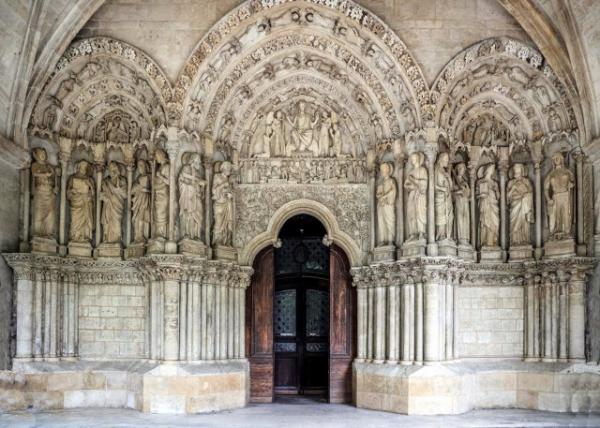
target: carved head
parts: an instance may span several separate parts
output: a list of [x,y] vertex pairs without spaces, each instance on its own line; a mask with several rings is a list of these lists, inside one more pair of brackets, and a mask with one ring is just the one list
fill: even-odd
[[230,162],[226,161],[225,161],[221,164],[220,169],[220,171],[223,176],[225,177],[229,177],[231,173],[232,168],[232,164]]
[[423,157],[422,153],[418,152],[415,152],[410,155],[410,161],[414,168],[419,167],[422,165],[423,161]]
[[523,164],[519,163],[518,163],[513,166],[513,173],[515,178],[520,178],[524,176],[524,168]]
[[496,168],[495,164],[492,163],[488,165],[485,170],[485,178],[490,179],[492,178],[495,173]]
[[465,175],[466,171],[466,167],[465,163],[461,162],[456,165],[456,172],[457,176],[461,177],[461,176]]
[[558,168],[564,166],[564,158],[562,153],[558,152],[552,156],[552,161],[554,166]]
[[108,173],[111,178],[119,177],[120,173],[119,167],[117,163],[113,161],[111,161],[108,166]]
[[437,160],[438,166],[442,168],[446,168],[449,164],[449,156],[447,152],[443,152],[438,155],[438,159]]
[[39,148],[39,147],[33,149],[33,153],[32,153],[35,160],[39,163],[43,164],[46,162],[47,158],[47,153],[45,149],[43,148]]
[[88,169],[88,162],[85,160],[80,160],[77,164],[77,170],[78,174],[83,175],[87,175]]
[[383,178],[389,178],[392,172],[392,165],[389,163],[382,163],[380,166],[380,173]]
[[165,163],[168,159],[167,155],[165,151],[161,149],[157,149],[155,153],[155,161],[160,164],[161,164]]
[[148,167],[147,162],[141,159],[137,161],[137,169],[140,175],[143,175],[147,174],[148,170]]

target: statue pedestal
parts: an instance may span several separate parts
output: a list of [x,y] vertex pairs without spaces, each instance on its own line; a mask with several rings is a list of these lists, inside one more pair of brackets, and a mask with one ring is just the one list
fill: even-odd
[[594,253],[596,256],[600,255],[600,234],[596,234],[595,236],[594,234]]
[[68,245],[68,255],[76,257],[92,257],[92,245],[88,242],[70,242]]
[[438,241],[437,246],[438,244],[438,255],[441,256],[454,256],[454,258],[457,254],[457,248],[456,244],[453,240],[449,239],[444,239],[446,240]]
[[31,253],[52,254],[57,254],[57,243],[55,239],[42,237],[34,237],[31,241]]
[[214,256],[216,259],[233,261],[237,261],[237,250],[232,247],[219,245],[213,246],[214,252]]
[[425,256],[426,252],[427,244],[425,239],[416,240],[408,241],[404,243],[402,248],[403,252],[402,253],[403,257],[410,257]]
[[129,245],[125,250],[125,256],[127,259],[131,258],[135,258],[144,256],[146,248],[146,246],[144,242],[134,242]]
[[395,261],[395,245],[388,245],[386,246],[382,246],[376,247],[373,251],[373,262]]
[[502,249],[496,246],[492,247],[488,246],[483,246],[480,251],[480,262],[502,262],[503,258]]
[[178,250],[180,254],[188,255],[205,256],[207,255],[206,245],[201,241],[187,238],[183,238],[185,239],[180,240],[178,244]]
[[120,243],[101,243],[97,249],[97,253],[98,257],[116,258],[120,258],[122,255],[122,249]]
[[161,237],[157,238],[153,238],[148,241],[146,251],[147,254],[163,254],[165,253],[165,249],[166,239]]
[[521,261],[533,259],[532,258],[533,249],[531,245],[523,245],[519,246],[511,246],[509,252],[509,261]]
[[476,257],[476,254],[473,248],[470,244],[459,244],[458,246],[457,253],[458,257],[466,261],[475,261]]
[[552,257],[564,257],[575,256],[576,252],[576,247],[575,242],[571,237],[570,239],[556,240],[550,240],[546,242],[544,247],[546,256],[551,258]]

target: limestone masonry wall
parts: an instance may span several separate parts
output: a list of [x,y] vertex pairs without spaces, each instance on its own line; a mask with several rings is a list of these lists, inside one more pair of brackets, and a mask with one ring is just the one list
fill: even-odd
[[88,284],[80,286],[79,315],[79,333],[80,355],[84,357],[129,358],[139,358],[147,356],[146,347],[146,333],[147,301],[146,288],[142,285],[95,285]]
[[456,305],[457,315],[457,339],[458,354],[460,358],[477,357],[522,357],[523,353],[523,291],[521,287],[495,287],[459,287]]

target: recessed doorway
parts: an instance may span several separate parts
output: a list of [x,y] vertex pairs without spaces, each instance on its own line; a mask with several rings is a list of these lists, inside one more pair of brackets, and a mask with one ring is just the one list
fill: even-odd
[[348,259],[342,249],[324,239],[327,232],[322,223],[313,216],[302,214],[290,218],[279,231],[279,246],[266,248],[257,255],[253,263],[254,273],[251,285],[247,291],[246,310],[246,350],[250,363],[250,400],[254,402],[270,402],[277,396],[303,396],[320,397],[330,402],[339,403],[352,402],[352,362],[355,353],[356,323],[355,293],[351,286]]

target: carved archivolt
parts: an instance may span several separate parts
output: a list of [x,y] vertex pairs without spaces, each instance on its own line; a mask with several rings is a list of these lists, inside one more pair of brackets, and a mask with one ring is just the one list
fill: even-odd
[[112,141],[118,143],[127,143],[149,138],[153,129],[166,123],[166,105],[171,96],[171,87],[166,77],[155,62],[138,49],[123,42],[107,38],[92,38],[76,42],[66,51],[57,64],[54,72],[47,82],[34,108],[30,122],[31,133],[43,136],[50,136],[56,133],[71,138],[97,142]]

